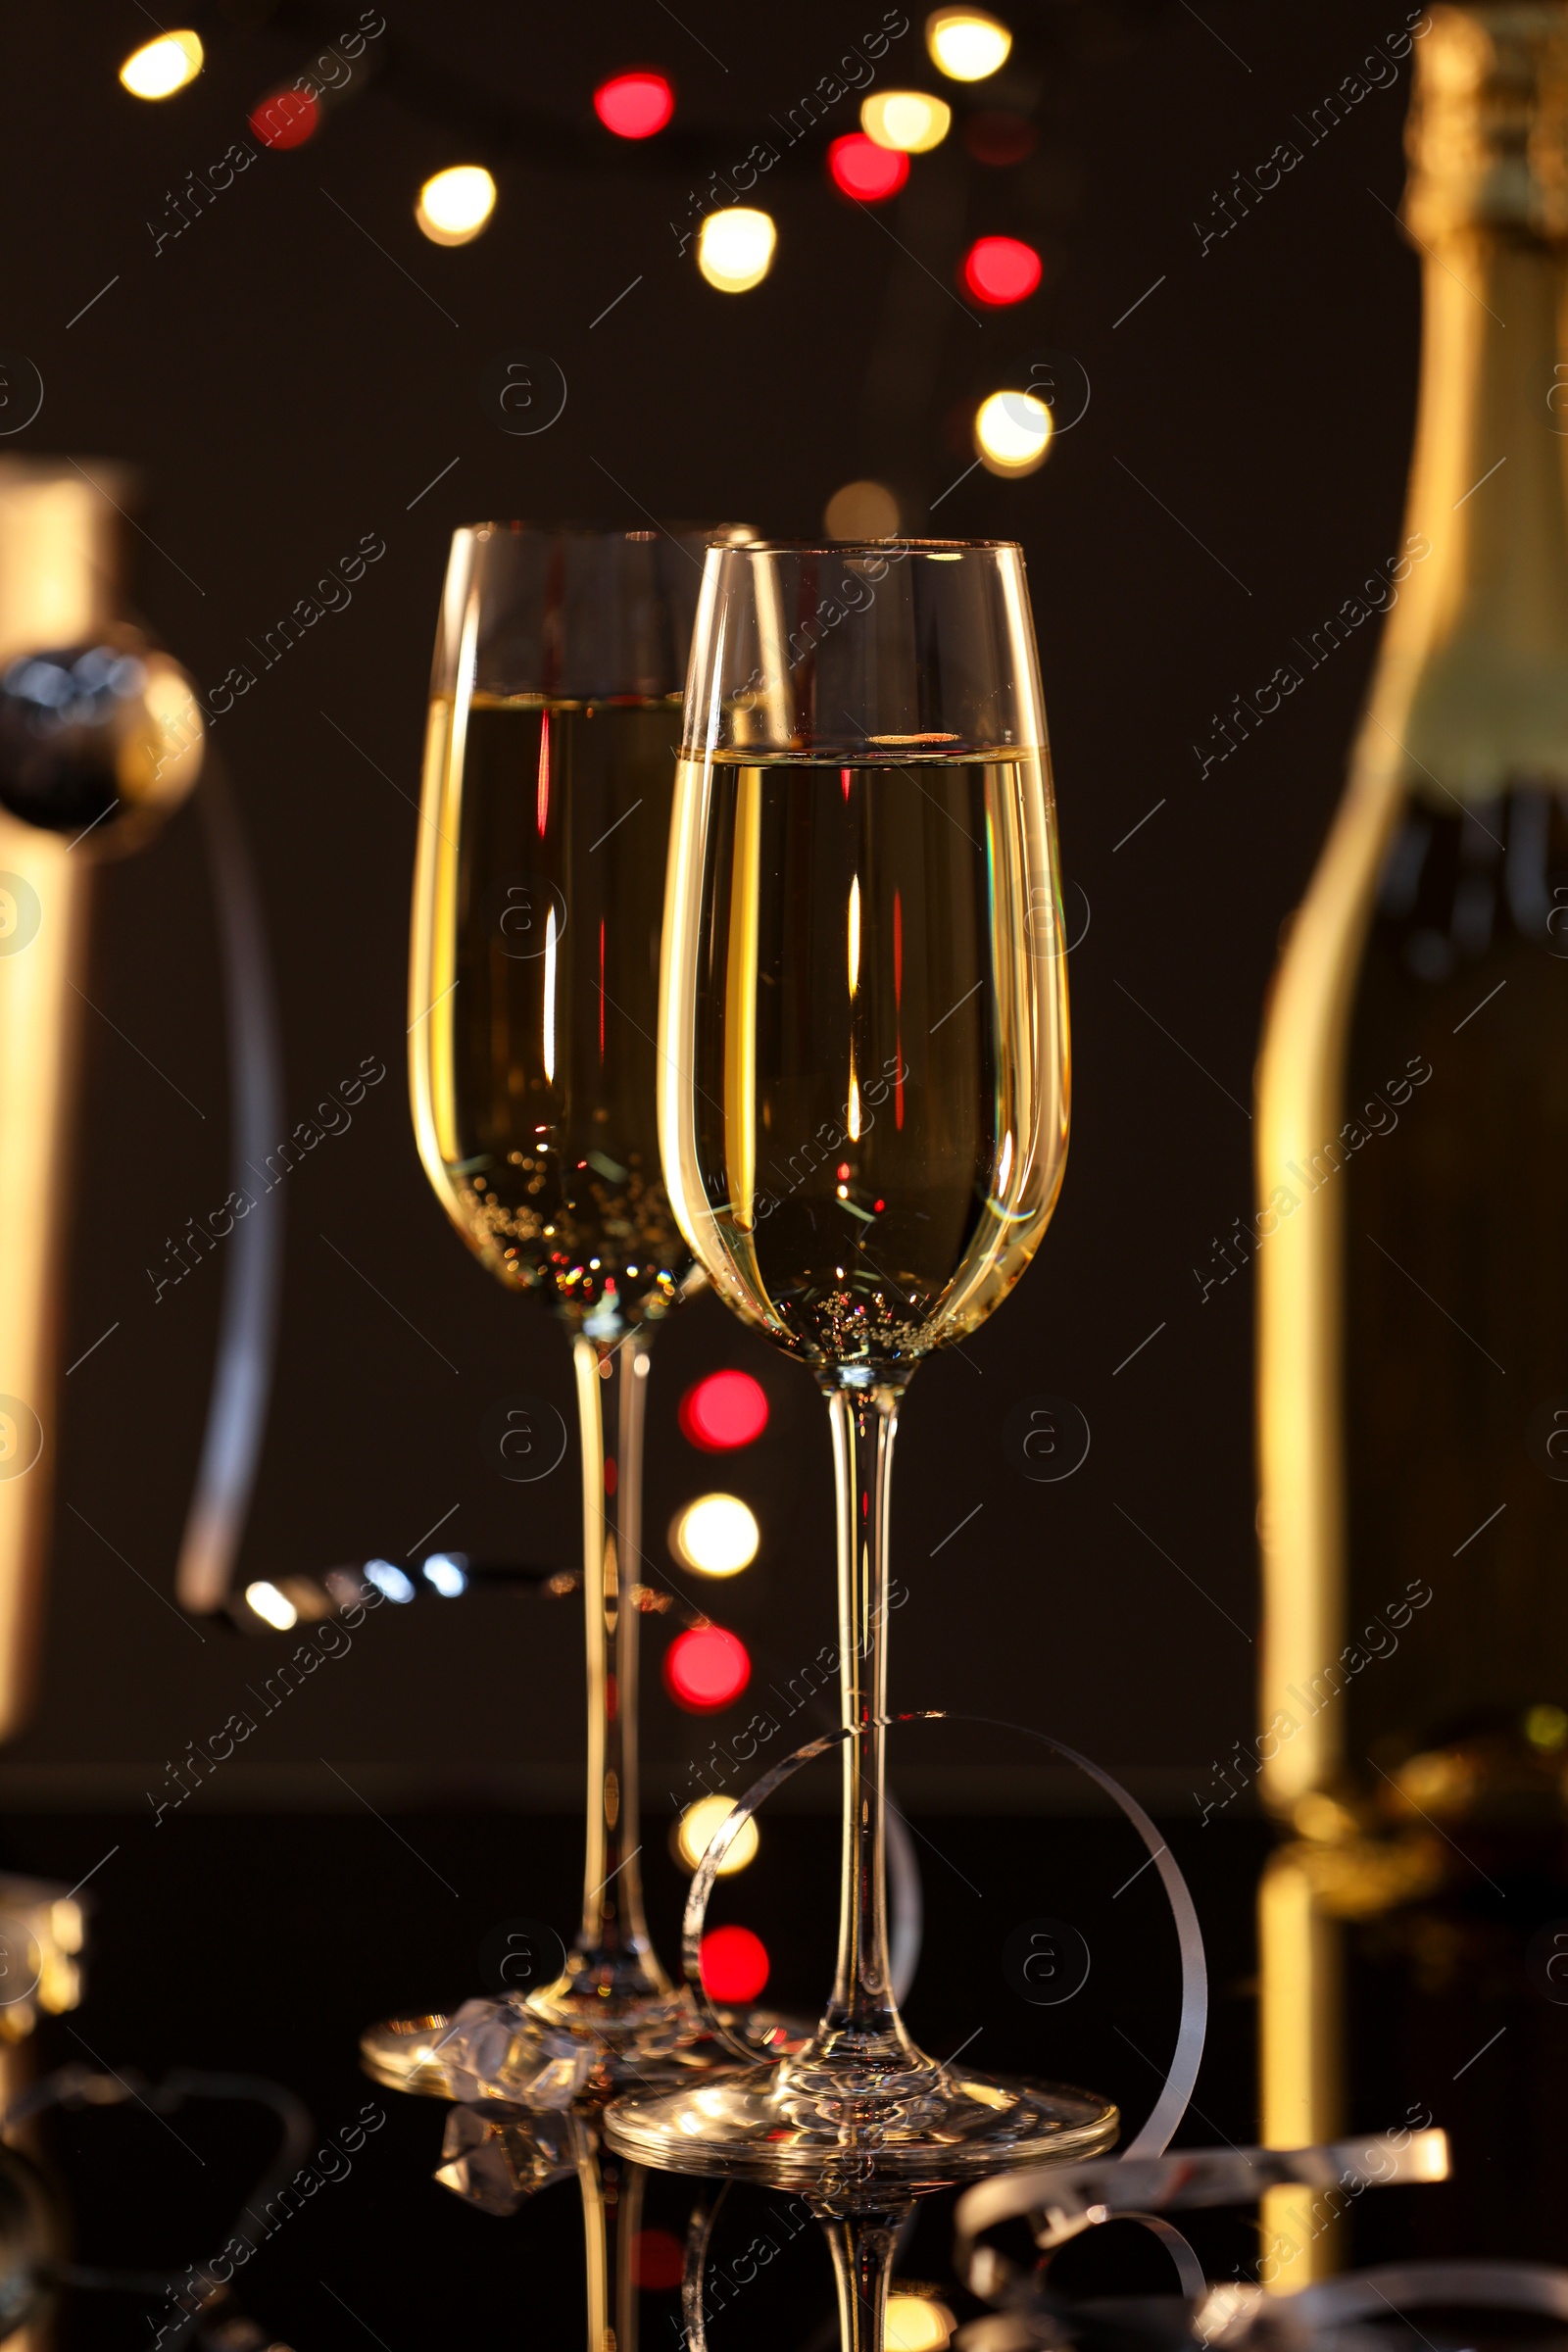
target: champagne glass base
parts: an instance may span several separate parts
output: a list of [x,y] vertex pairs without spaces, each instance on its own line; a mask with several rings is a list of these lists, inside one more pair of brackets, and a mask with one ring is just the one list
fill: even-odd
[[[734,2054],[708,2031],[685,1987],[618,2003],[613,2015],[551,2016],[523,1998],[473,1998],[450,2015],[438,2012],[390,2019],[368,2027],[361,2036],[361,2064],[372,2080],[393,2090],[469,2103],[496,2100],[533,2109],[564,2108],[581,2099],[675,2087],[719,2067],[734,2068]],[[764,2012],[719,2012],[725,2026],[781,2056],[804,2048],[811,2030],[805,2023]]]
[[1060,2085],[999,2078],[919,2061],[891,2070],[825,2062],[806,2055],[682,2086],[651,2097],[629,2093],[617,2098],[605,2119],[606,2141],[619,2154],[653,2168],[700,2176],[719,2174],[824,2194],[868,2192],[882,2184],[928,2188],[1030,2163],[1085,2159],[1110,2147],[1120,2128],[1119,2110],[1098,2094]]

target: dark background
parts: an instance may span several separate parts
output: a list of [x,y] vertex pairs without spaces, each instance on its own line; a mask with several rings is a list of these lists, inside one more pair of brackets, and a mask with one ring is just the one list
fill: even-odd
[[[259,863],[282,995],[290,1122],[371,1054],[389,1075],[287,1181],[289,1258],[278,1378],[243,1571],[249,1577],[408,1549],[457,1501],[442,1541],[572,1562],[578,1542],[575,1455],[538,1487],[509,1488],[480,1456],[477,1428],[499,1396],[531,1389],[571,1414],[567,1348],[541,1308],[504,1294],[460,1249],[417,1167],[403,1077],[407,930],[425,679],[449,529],[478,515],[740,514],[774,532],[810,533],[845,479],[903,467],[951,532],[1023,540],[1038,618],[1069,889],[1078,1092],[1066,1191],[1035,1266],[972,1347],[931,1361],[909,1393],[897,1480],[895,1697],[1037,1722],[1112,1764],[1170,1772],[1177,1802],[1250,1725],[1254,1598],[1248,1278],[1200,1294],[1218,1237],[1250,1211],[1250,1064],[1276,941],[1325,829],[1373,642],[1368,629],[1203,780],[1193,747],[1396,546],[1416,359],[1417,265],[1395,226],[1407,69],[1312,148],[1294,123],[1404,21],[1402,9],[1103,8],[1083,0],[1014,12],[1043,145],[1024,167],[987,170],[949,141],[893,207],[858,212],[826,186],[818,153],[766,187],[781,238],[771,277],[744,298],[713,293],[670,234],[696,177],[598,132],[591,87],[628,62],[663,66],[710,162],[723,169],[865,28],[827,4],[678,23],[652,2],[585,17],[404,3],[379,43],[393,63],[301,150],[261,159],[154,257],[172,190],[220,156],[258,96],[304,64],[305,35],[212,24],[209,70],[172,102],[133,102],[114,70],[149,20],[132,6],[18,13],[0,106],[9,339],[41,368],[47,396],[20,450],[126,457],[144,471],[139,604],[205,689],[244,659],[261,674],[218,731]],[[270,1642],[237,1653],[162,1607],[195,1467],[220,1304],[220,1259],[153,1301],[168,1241],[228,1189],[220,980],[196,817],[188,808],[151,852],[104,873],[65,1363],[121,1325],[70,1378],[43,1702],[0,1778],[44,1802],[140,1792],[220,1722]],[[318,1763],[404,1770],[419,1788],[481,1766],[542,1802],[576,1785],[580,1637],[574,1608],[479,1600],[380,1616],[227,1773],[330,1802]],[[829,1443],[806,1374],[779,1361],[775,1424],[754,1452],[715,1466],[675,1434],[677,1397],[694,1373],[760,1348],[710,1299],[662,1336],[651,1393],[650,1535],[691,1492],[730,1483],[760,1509],[762,1561],[719,1596],[768,1676],[788,1675],[832,1633]],[[1076,356],[1093,385],[1089,413],[1031,479],[997,482],[948,446],[949,412],[1029,348]],[[1050,263],[1040,296],[983,318],[946,291],[968,237],[1001,226],[1034,235]],[[480,406],[485,364],[517,345],[554,354],[570,387],[561,421],[535,439],[507,438]],[[1061,1484],[1029,1484],[1002,1450],[1007,1412],[1041,1391],[1076,1401],[1094,1433],[1085,1466]],[[479,151],[501,182],[491,228],[465,250],[431,247],[411,218],[421,177]],[[537,109],[578,133],[584,163],[540,164],[532,129],[506,150],[426,111],[447,74],[488,105]],[[341,612],[264,671],[247,648],[369,530],[388,543]],[[1200,252],[1219,189],[1292,136],[1305,159],[1230,235]],[[887,449],[863,392],[928,376],[918,427]],[[650,1788],[689,1754],[691,1734],[655,1692],[647,1732]],[[885,62],[924,81],[915,25]]]
[[[1042,126],[1035,158],[994,171],[948,142],[894,206],[859,213],[825,184],[818,142],[758,190],[780,225],[772,275],[744,298],[711,292],[670,234],[710,169],[727,169],[879,19],[876,8],[607,5],[588,11],[390,0],[378,58],[310,145],[258,163],[155,254],[173,191],[241,134],[250,107],[358,14],[201,15],[208,70],[167,105],[132,101],[114,70],[153,25],[144,9],[84,1],[8,17],[0,104],[7,344],[41,369],[46,400],[19,452],[123,458],[142,470],[137,605],[205,691],[368,531],[388,552],[217,730],[259,867],[281,990],[291,1123],[370,1055],[388,1077],[288,1181],[289,1260],[276,1390],[243,1567],[247,1578],[409,1550],[457,1502],[442,1542],[573,1564],[579,1536],[575,1453],[538,1487],[506,1486],[477,1446],[489,1406],[525,1389],[572,1413],[564,1337],[465,1256],[417,1167],[403,1079],[408,911],[425,686],[448,533],[474,517],[741,516],[773,533],[815,533],[832,491],[862,474],[896,482],[906,527],[1023,541],[1037,614],[1069,883],[1077,1096],[1067,1187],[1036,1265],[973,1344],[923,1368],[906,1406],[895,1503],[895,1703],[981,1711],[1047,1729],[1125,1774],[1183,1839],[1228,2001],[1198,2136],[1250,2136],[1249,1907],[1260,1827],[1197,1821],[1217,1759],[1251,1733],[1255,1614],[1249,1279],[1200,1293],[1216,1241],[1250,1210],[1250,1069],[1276,943],[1324,833],[1374,643],[1368,629],[1206,777],[1193,748],[1396,547],[1417,364],[1417,265],[1396,228],[1408,69],[1310,147],[1298,122],[1406,20],[1401,5],[1017,5],[1006,89],[948,90],[956,107],[1018,104]],[[103,873],[64,1358],[70,1377],[40,1705],[0,1765],[7,1861],[71,1881],[97,1862],[94,1987],[75,2027],[114,2061],[261,2064],[353,2113],[352,2034],[366,2017],[472,1991],[478,1942],[511,1910],[571,1922],[582,1746],[578,1606],[486,1596],[377,1613],[179,1816],[153,1827],[151,1792],[293,1643],[192,1627],[168,1600],[213,1366],[221,1261],[153,1300],[168,1239],[227,1192],[222,1004],[198,821],[187,808],[151,852]],[[1090,2009],[1001,2023],[992,2055],[1101,2082],[1141,2115],[1156,2077],[1114,2042],[1110,2009],[1163,2065],[1174,2024],[1174,1947],[1150,1875],[1109,1909],[1139,1852],[1128,1832],[1062,1818],[1079,1801],[1017,1741],[956,1727],[909,1736],[893,1771],[926,1837],[928,2047],[1004,2000],[997,1955],[1007,1930],[1038,1911],[1137,1930]],[[779,1682],[833,1637],[830,1448],[808,1379],[702,1298],[661,1336],[651,1390],[650,1551],[679,1501],[716,1483],[750,1498],[764,1529],[759,1566],[704,1595]],[[779,1993],[809,2003],[824,1970],[833,1865],[818,1825],[783,1819],[722,1901],[781,1953]],[[1025,482],[969,471],[962,404],[1009,379],[1019,354],[1071,354],[1093,387],[1088,415]],[[464,2329],[448,2266],[500,2239],[422,2184],[437,2115],[404,2106],[385,2137],[421,2161],[377,2171],[380,2219],[405,2205],[435,2342]],[[651,1621],[645,1744],[651,1901],[667,1955],[679,1894],[660,1819],[716,1731],[670,1708],[655,1672],[668,1626]],[[720,1362],[758,1369],[776,1408],[760,1446],[715,1463],[677,1435],[681,1390]],[[593,123],[593,84],[636,63],[672,75],[686,150],[628,151]],[[981,318],[947,290],[968,240],[1001,228],[1043,248],[1048,281],[1031,304]],[[552,354],[569,385],[560,422],[534,439],[507,438],[480,404],[486,365],[516,348]],[[411,207],[428,172],[474,159],[498,174],[497,215],[473,246],[442,252],[417,234]],[[1042,1394],[1074,1401],[1093,1435],[1075,1476],[1030,1484],[1002,1446],[1007,1414]],[[1218,191],[1289,138],[1304,161],[1205,253]],[[928,85],[917,17],[877,78]],[[357,2306],[403,2352],[413,2308]],[[312,2219],[311,2278],[335,2229],[363,2266],[348,2220]]]

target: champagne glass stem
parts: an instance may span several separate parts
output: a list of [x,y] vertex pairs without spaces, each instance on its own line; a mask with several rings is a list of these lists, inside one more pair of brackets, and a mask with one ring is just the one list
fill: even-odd
[[584,1898],[580,1935],[568,1968],[581,1988],[603,1987],[612,1995],[665,1994],[670,1988],[650,1944],[644,1915],[640,1872],[637,1709],[638,1611],[632,1596],[640,1555],[643,1437],[650,1336],[639,1328],[614,1345],[578,1336],[573,1343],[583,1465],[584,1569],[589,1744]]
[[841,1695],[844,1727],[855,1735],[843,1746],[843,1839],[839,1951],[834,1987],[818,2038],[818,2046],[845,2054],[906,2061],[913,2055],[893,1998],[888,1949],[884,1831],[884,1775],[887,1636],[887,1563],[890,1486],[900,1391],[880,1385],[861,1389],[836,1388],[829,1392],[837,1497]]
[[898,2235],[908,2208],[893,2214],[857,2214],[820,2220],[833,2262],[839,2311],[841,2352],[883,2352],[889,2280]]

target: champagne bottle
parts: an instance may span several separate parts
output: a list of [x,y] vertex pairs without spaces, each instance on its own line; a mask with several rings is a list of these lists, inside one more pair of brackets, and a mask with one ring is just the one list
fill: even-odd
[[[1436,7],[1415,41],[1404,225],[1425,259],[1421,392],[1404,531],[1362,597],[1387,608],[1384,635],[1343,803],[1286,945],[1269,1007],[1257,1086],[1260,1536],[1265,1573],[1258,1782],[1291,1835],[1266,1873],[1261,1899],[1263,2137],[1279,2146],[1433,2120],[1451,2133],[1453,2180],[1378,2215],[1416,2251],[1560,2257],[1568,2027],[1549,1960],[1568,1950],[1568,5]],[[1343,2201],[1285,2189],[1265,2211],[1265,2278],[1298,2286],[1376,2243]]]

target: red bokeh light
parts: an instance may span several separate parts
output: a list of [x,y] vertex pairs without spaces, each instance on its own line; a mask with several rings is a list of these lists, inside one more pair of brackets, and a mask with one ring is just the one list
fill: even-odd
[[674,112],[674,92],[666,77],[653,72],[632,72],[612,77],[595,89],[593,103],[600,122],[616,136],[633,140],[651,137],[667,125]]
[[724,1451],[748,1446],[761,1436],[768,1419],[767,1397],[760,1383],[746,1372],[730,1369],[710,1374],[686,1392],[679,1406],[679,1426],[686,1439],[704,1451]]
[[753,1999],[763,1989],[771,1970],[766,1948],[756,1933],[739,1925],[726,1925],[710,1931],[701,1941],[700,1962],[703,1984],[711,1999],[739,2003]]
[[1024,300],[1038,289],[1042,275],[1042,261],[1035,249],[1018,239],[1005,236],[991,236],[978,239],[966,255],[962,269],[962,284],[973,299],[990,307],[1004,307]]
[[321,111],[318,100],[306,92],[284,88],[260,101],[249,118],[249,128],[264,147],[279,151],[295,148],[309,140],[319,126]]
[[638,2231],[632,2241],[631,2254],[633,2282],[639,2289],[658,2291],[673,2289],[681,2284],[684,2272],[684,2249],[672,2233],[660,2228]]
[[751,1661],[744,1643],[733,1634],[717,1626],[710,1625],[684,1631],[671,1642],[663,1661],[663,1679],[667,1691],[677,1704],[691,1713],[716,1712],[732,1703],[746,1688],[751,1678]]
[[909,160],[906,153],[881,147],[862,133],[851,133],[833,140],[827,150],[827,164],[831,179],[843,194],[861,202],[882,202],[902,190],[909,175]]

